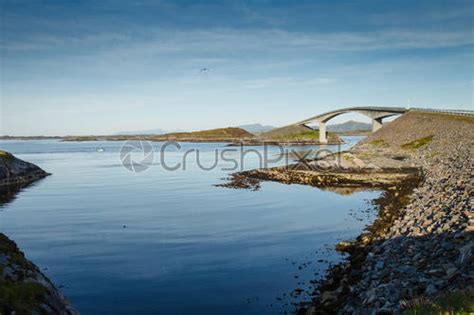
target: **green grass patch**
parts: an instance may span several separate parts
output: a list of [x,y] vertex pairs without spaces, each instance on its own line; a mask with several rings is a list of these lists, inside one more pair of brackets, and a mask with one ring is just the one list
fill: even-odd
[[205,130],[192,132],[184,132],[170,133],[162,135],[153,136],[153,138],[163,139],[164,138],[187,139],[228,139],[233,138],[237,139],[248,138],[253,138],[254,135],[240,128],[230,127],[226,128],[222,128],[209,130]]
[[389,145],[387,141],[383,139],[378,139],[376,140],[370,141],[369,144],[373,146],[382,147],[388,147]]
[[7,263],[0,267],[0,274],[3,274],[6,267],[14,268],[17,280],[5,279],[0,276],[0,314],[11,314],[14,310],[18,315],[25,314],[32,314],[44,302],[46,293],[48,295],[48,289],[39,283],[29,282],[24,282],[26,275],[29,271],[36,272],[36,267],[24,257],[23,253],[19,250],[15,243],[9,239],[4,234],[0,233],[0,253],[8,257]]
[[17,314],[32,314],[33,311],[38,309],[38,307],[43,299],[45,294],[47,293],[47,289],[38,283],[26,283],[24,282],[14,283],[7,281],[0,280],[0,314],[10,314],[14,311]]
[[410,309],[406,310],[403,314],[409,315],[440,314],[473,314],[474,310],[474,291],[469,292],[459,292],[450,294],[445,297],[438,299],[434,301],[423,301],[415,302],[416,305],[411,306]]
[[6,159],[10,160],[14,158],[12,154],[8,152],[1,150],[0,151],[0,158]]
[[425,157],[426,158],[433,158],[440,155],[441,153],[439,151],[436,151],[432,152],[430,154],[426,154]]
[[318,140],[319,138],[319,130],[309,130],[301,133],[286,135],[282,137],[285,139],[295,139],[314,140]]
[[473,123],[474,123],[474,117],[466,116],[449,115],[446,116],[449,116],[449,119],[453,120],[466,122]]
[[433,135],[426,137],[417,139],[411,142],[406,143],[400,146],[404,149],[417,149],[431,142],[434,136]]

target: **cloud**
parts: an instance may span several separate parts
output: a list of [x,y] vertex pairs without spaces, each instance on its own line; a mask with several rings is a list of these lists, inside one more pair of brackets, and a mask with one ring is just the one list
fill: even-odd
[[35,52],[48,51],[52,53],[77,54],[88,52],[112,51],[124,57],[138,53],[145,55],[176,54],[176,53],[191,54],[208,53],[221,54],[225,53],[275,51],[279,53],[299,50],[303,52],[359,51],[402,49],[446,48],[474,44],[474,38],[471,30],[451,31],[416,31],[404,29],[396,29],[367,32],[338,32],[326,33],[304,32],[294,32],[276,29],[257,29],[251,30],[221,29],[206,29],[186,31],[166,29],[147,28],[129,34],[107,33],[102,33],[80,36],[38,36],[25,40],[0,40],[0,48],[6,52],[15,52],[26,51]]
[[331,78],[313,78],[305,79],[307,78],[287,77],[268,77],[266,78],[255,79],[249,80],[244,80],[242,83],[242,87],[250,89],[270,88],[274,88],[278,86],[290,87],[305,86],[315,86],[332,84],[337,82],[337,79]]

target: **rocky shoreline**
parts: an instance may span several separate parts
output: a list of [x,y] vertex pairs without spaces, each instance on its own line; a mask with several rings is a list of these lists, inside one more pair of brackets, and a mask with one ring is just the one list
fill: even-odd
[[[25,257],[24,253],[20,251],[16,244],[5,235],[0,232],[0,314],[58,314],[71,315],[78,314],[64,297],[56,286],[30,261]],[[11,202],[19,191],[33,182],[50,174],[33,164],[23,161],[4,151],[0,151],[0,204]]]
[[[381,208],[379,222],[390,222],[387,228],[381,230],[376,227],[377,220],[370,228],[368,232],[359,236],[352,246],[343,249],[351,254],[349,260],[333,268],[329,273],[327,279],[320,287],[320,292],[307,313],[312,314],[337,311],[343,314],[376,312],[397,313],[422,303],[428,304],[455,292],[472,292],[474,288],[473,257],[474,243],[473,214],[469,196],[474,192],[468,184],[473,170],[470,161],[473,152],[458,144],[447,156],[434,160],[424,168],[426,172],[420,185],[410,193],[400,195],[410,200],[405,204],[401,202],[395,209],[396,215],[392,214],[386,209],[395,206],[390,202]],[[406,187],[404,182],[397,187]]]
[[[379,211],[379,217],[357,239],[339,243],[335,248],[350,254],[346,260],[330,269],[315,291],[313,301],[300,306],[298,314],[393,314],[424,307],[435,313],[446,311],[474,312],[474,240],[473,183],[474,119],[447,115],[410,112],[370,136],[349,151],[312,161],[303,161],[291,167],[249,171],[232,175],[231,182],[222,185],[228,187],[258,189],[261,180],[271,180],[289,184],[296,183],[324,187],[362,186],[384,188],[384,194],[374,202]],[[441,303],[445,299],[451,299],[446,304]]]

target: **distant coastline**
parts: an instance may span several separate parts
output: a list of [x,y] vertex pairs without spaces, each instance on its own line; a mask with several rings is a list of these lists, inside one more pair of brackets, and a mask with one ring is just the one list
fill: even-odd
[[[230,143],[233,145],[319,145],[319,134],[318,130],[306,129],[300,129],[296,127],[289,126],[275,129],[256,135],[249,132],[241,128],[233,127],[215,129],[191,132],[178,132],[159,135],[154,134],[118,135],[88,135],[66,136],[0,136],[0,140],[59,140],[69,142],[100,141],[119,141],[142,140],[155,142],[170,141],[191,142],[198,143],[209,142]],[[326,144],[340,144],[345,142],[335,133],[328,133],[329,142]]]

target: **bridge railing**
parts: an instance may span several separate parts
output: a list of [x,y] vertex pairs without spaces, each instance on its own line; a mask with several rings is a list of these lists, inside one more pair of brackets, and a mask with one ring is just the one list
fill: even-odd
[[408,110],[415,111],[433,113],[437,113],[454,115],[472,117],[474,117],[474,111],[466,110],[451,110],[437,109],[417,108],[411,108]]

